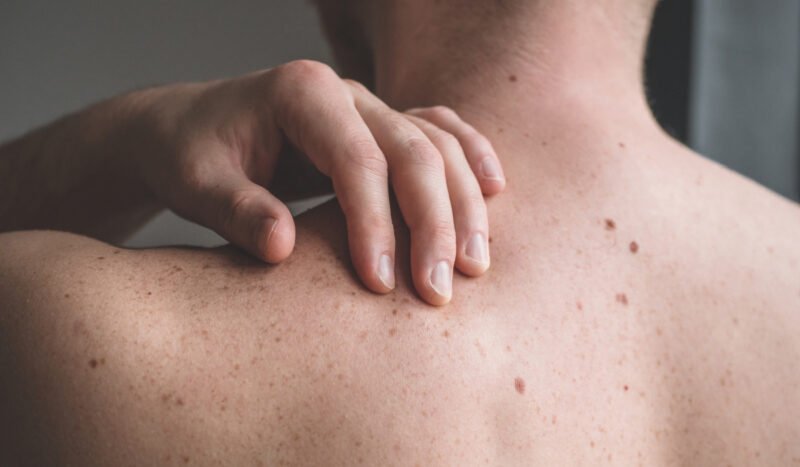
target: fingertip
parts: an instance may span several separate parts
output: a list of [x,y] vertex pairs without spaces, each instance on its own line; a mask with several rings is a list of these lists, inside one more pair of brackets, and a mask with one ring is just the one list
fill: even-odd
[[417,283],[417,288],[423,300],[434,306],[443,306],[450,302],[452,298],[452,292],[453,268],[450,262],[446,260],[441,260],[434,265],[427,274],[427,279],[421,284]]
[[295,237],[295,228],[293,220],[291,216],[282,216],[280,217],[269,217],[263,220],[259,230],[257,242],[257,247],[260,257],[265,261],[272,264],[279,263],[286,259],[290,255],[293,250]]
[[485,273],[490,266],[490,259],[488,243],[486,237],[483,233],[478,232],[472,235],[468,240],[464,246],[460,248],[456,266],[460,272],[468,276],[475,277],[479,276]]

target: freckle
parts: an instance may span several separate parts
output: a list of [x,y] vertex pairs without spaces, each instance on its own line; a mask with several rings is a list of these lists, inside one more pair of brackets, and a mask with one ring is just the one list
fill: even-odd
[[183,456],[182,459],[184,463],[189,463],[190,459],[188,456]]
[[234,366],[234,370],[237,371],[240,369],[240,365],[239,364],[235,364]]
[[397,309],[393,309],[392,311],[392,315],[395,316],[398,314],[398,310]]
[[277,337],[273,340],[277,343],[281,342],[282,338],[281,340],[281,337]]
[[525,390],[525,382],[521,377],[517,377],[514,381],[514,386],[516,391],[520,394],[524,394]]
[[595,442],[593,441],[590,442],[590,447],[593,448],[595,447]]
[[615,221],[611,219],[607,218],[606,220],[605,218],[605,226],[606,230],[614,230],[616,227]]
[[397,328],[391,328],[388,333],[389,333],[389,336],[395,336],[397,332]]
[[411,312],[406,312],[406,319],[409,319],[410,321],[412,314],[411,316]]
[[628,305],[628,299],[625,293],[618,293],[616,296],[616,301],[624,305]]
[[553,415],[551,419],[552,424],[555,425],[557,424],[557,416],[555,415]]
[[502,128],[498,128],[497,131],[497,133],[501,134],[504,133],[504,129]]
[[64,298],[70,298],[70,294],[69,293],[65,293],[67,294],[64,294]]
[[105,358],[101,358],[99,361],[100,366],[101,365],[104,365],[106,361]]
[[624,391],[628,391],[629,390],[629,386],[628,385],[624,385],[623,387]]
[[517,80],[517,76],[513,74],[509,76],[508,79],[511,82],[516,82]]
[[90,359],[88,363],[91,368],[96,368],[98,364],[98,361],[95,359]]
[[546,147],[548,146],[548,142],[546,141],[541,141],[541,145],[542,147]]
[[442,334],[443,337],[448,338],[450,337],[450,334],[448,330],[445,330]]
[[619,142],[618,144],[620,148],[625,148],[626,146],[624,142]]
[[581,301],[577,301],[579,302],[576,302],[576,306],[578,310],[583,310],[583,305]]
[[506,351],[509,352],[511,352],[511,346],[509,345],[506,346]]
[[99,260],[103,260],[106,258],[102,256],[100,256],[96,258]]
[[639,247],[636,241],[632,241],[629,246],[629,249],[631,253],[636,254],[638,251]]
[[368,334],[366,331],[363,331],[358,334],[359,339],[363,340],[366,339],[366,338]]
[[183,406],[184,404],[184,403],[183,399],[179,397],[180,398],[177,398],[175,403],[179,406]]

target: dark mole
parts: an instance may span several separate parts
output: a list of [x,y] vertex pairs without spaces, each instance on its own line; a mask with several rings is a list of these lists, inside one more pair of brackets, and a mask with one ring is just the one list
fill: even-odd
[[519,394],[524,394],[525,390],[525,382],[521,377],[517,377],[514,381],[514,386],[516,390]]
[[631,253],[636,254],[638,251],[639,247],[637,242],[636,241],[632,241],[629,246]]
[[517,80],[517,76],[513,74],[508,77],[508,78],[510,82],[516,82]]
[[94,369],[95,368],[97,367],[98,363],[99,362],[95,359],[91,359],[90,361],[89,359],[89,366]]
[[69,293],[65,293],[67,294],[64,294],[64,298],[70,298],[70,294]]
[[100,256],[96,258],[99,260],[103,260],[106,258],[102,256]]
[[398,310],[397,309],[393,309],[392,311],[392,315],[395,316],[398,314]]
[[614,230],[616,227],[614,220],[610,219],[606,218],[608,219],[605,219],[605,226],[606,230]]
[[628,385],[624,385],[623,387],[624,391],[628,391],[629,390],[629,386]]
[[183,456],[182,459],[184,463],[189,463],[190,459],[188,456]]
[[488,241],[490,243],[494,242],[493,241],[493,238],[490,234]]
[[616,301],[624,305],[626,305],[628,304],[628,300],[626,294],[622,293],[618,293],[616,296]]

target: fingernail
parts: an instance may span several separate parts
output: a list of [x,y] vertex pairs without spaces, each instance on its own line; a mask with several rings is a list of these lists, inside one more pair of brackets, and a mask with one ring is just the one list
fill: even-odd
[[432,269],[430,281],[431,286],[437,294],[448,299],[450,298],[452,291],[452,284],[451,269],[448,261],[442,260]]
[[488,264],[488,249],[483,233],[475,233],[468,242],[465,249],[466,256],[474,261],[483,265]]
[[383,254],[379,259],[378,268],[378,275],[379,279],[383,284],[386,288],[393,289],[395,286],[395,279],[394,270],[391,258],[387,254]]
[[499,166],[497,162],[494,158],[490,157],[485,157],[481,163],[481,172],[483,177],[487,179],[502,180],[503,178]]

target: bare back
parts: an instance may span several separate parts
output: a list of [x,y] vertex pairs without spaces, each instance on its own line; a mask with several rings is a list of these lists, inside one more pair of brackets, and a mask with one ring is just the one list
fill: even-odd
[[[410,292],[407,264],[400,264],[399,289],[385,297],[363,291],[348,268],[344,226],[337,206],[328,204],[299,218],[296,253],[280,267],[265,267],[230,249],[124,251],[78,237],[52,233],[11,234],[1,262],[3,311],[0,315],[3,365],[12,368],[1,407],[27,423],[3,430],[18,437],[20,452],[40,454],[40,461],[85,465],[166,464],[213,465],[591,465],[608,462],[621,465],[800,465],[800,244],[800,209],[671,143],[604,138],[592,146],[605,162],[543,184],[513,184],[557,166],[511,172],[509,193],[491,200],[492,270],[482,279],[457,278],[453,303],[441,310],[424,305]],[[555,140],[530,142],[529,151],[568,151]],[[407,245],[400,245],[397,258],[407,257]]]

